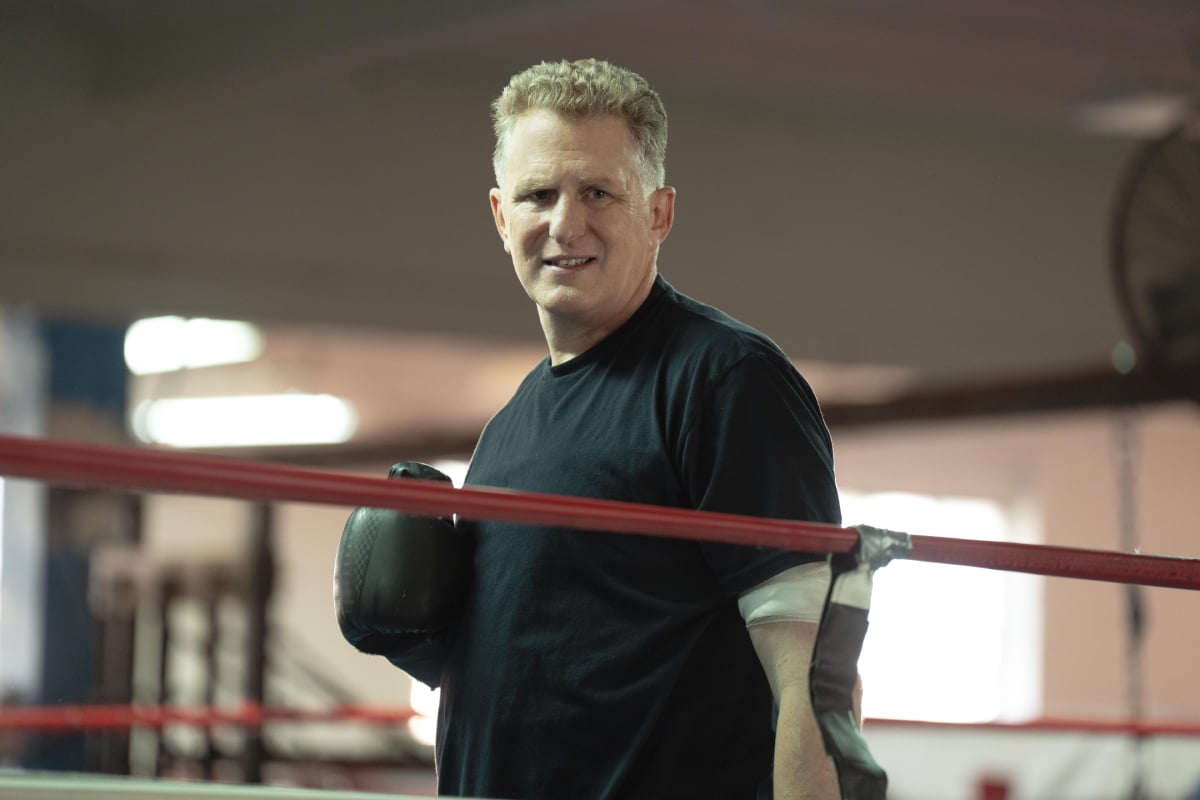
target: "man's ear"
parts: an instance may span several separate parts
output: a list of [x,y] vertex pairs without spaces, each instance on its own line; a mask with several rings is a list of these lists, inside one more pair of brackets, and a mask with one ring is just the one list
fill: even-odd
[[504,250],[511,255],[511,249],[509,241],[508,228],[502,205],[502,201],[501,190],[497,188],[492,188],[489,193],[489,199],[496,227],[502,241]]
[[673,225],[676,191],[674,187],[664,186],[654,191],[650,196],[651,232],[660,245],[667,237]]

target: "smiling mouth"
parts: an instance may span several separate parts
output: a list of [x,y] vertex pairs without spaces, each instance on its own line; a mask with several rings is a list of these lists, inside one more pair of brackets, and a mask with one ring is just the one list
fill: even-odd
[[543,261],[544,265],[551,267],[562,269],[570,269],[584,266],[595,261],[595,257],[578,257],[576,258],[563,258],[547,259]]

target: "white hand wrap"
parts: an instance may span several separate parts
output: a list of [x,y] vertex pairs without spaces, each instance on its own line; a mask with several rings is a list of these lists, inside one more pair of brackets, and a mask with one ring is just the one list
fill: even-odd
[[820,622],[831,580],[831,570],[828,558],[820,561],[808,563],[787,569],[742,594],[738,601],[739,610],[748,628],[759,623],[782,621]]

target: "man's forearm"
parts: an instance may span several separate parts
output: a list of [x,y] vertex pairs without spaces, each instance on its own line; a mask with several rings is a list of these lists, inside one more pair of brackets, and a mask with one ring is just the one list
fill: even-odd
[[776,738],[774,766],[774,800],[839,800],[840,796],[834,763],[825,750],[820,731],[813,715],[806,687],[789,687],[783,691],[779,699],[780,707]]
[[809,667],[818,628],[815,622],[781,621],[754,625],[748,629],[754,647],[763,665],[773,695],[779,707],[776,735],[774,767],[774,800],[841,800],[833,761],[826,753],[809,694]]

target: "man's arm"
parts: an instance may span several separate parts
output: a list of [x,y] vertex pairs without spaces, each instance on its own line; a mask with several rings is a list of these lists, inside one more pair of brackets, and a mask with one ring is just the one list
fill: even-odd
[[774,760],[774,800],[839,800],[840,795],[834,761],[827,755],[809,696],[809,669],[818,629],[818,623],[797,621],[765,621],[749,626],[748,631],[759,659],[762,663],[779,709]]

